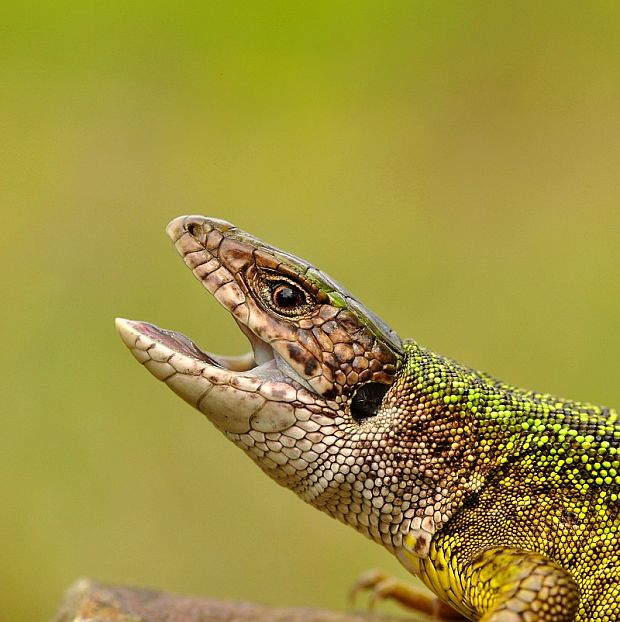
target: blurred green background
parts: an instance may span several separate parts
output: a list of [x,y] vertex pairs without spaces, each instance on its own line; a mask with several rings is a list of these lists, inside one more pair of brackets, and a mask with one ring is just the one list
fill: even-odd
[[116,314],[185,331],[207,349],[240,354],[247,346],[231,320],[187,272],[162,230],[172,216],[198,212],[227,219],[275,244],[311,260],[342,282],[404,336],[415,336],[421,343],[518,384],[612,405],[620,406],[620,7],[616,2],[165,2],[93,3],[60,1],[6,2],[1,10],[0,83],[2,230],[2,412],[0,442],[0,618],[14,621],[49,620],[67,586],[80,576],[214,596],[286,604],[344,608],[346,588],[362,570],[376,565],[401,573],[388,553],[278,488],[204,420],[137,365],[113,331]]

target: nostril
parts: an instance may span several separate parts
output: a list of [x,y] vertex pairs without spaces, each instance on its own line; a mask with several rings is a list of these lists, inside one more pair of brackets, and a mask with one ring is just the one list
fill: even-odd
[[186,225],[186,229],[191,236],[195,237],[195,238],[200,236],[202,232],[202,228],[200,224],[201,223],[189,221]]

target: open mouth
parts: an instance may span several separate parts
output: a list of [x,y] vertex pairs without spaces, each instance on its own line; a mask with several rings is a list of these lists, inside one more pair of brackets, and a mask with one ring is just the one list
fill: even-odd
[[181,333],[161,328],[147,322],[117,318],[116,325],[121,338],[137,360],[187,402],[203,413],[219,428],[226,433],[239,435],[254,430],[261,432],[275,432],[291,426],[295,420],[296,404],[313,402],[319,397],[310,392],[289,374],[282,372],[277,363],[278,356],[269,345],[255,337],[251,339],[253,351],[239,357],[227,357],[204,352],[190,339]]
[[119,331],[125,342],[130,348],[134,348],[140,342],[148,348],[144,352],[150,351],[154,346],[169,352],[169,362],[175,356],[197,361],[195,368],[216,368],[226,372],[237,373],[264,379],[282,380],[283,373],[278,364],[277,360],[278,356],[270,345],[264,342],[257,337],[238,321],[237,323],[250,342],[252,350],[243,355],[237,356],[225,356],[204,351],[192,340],[185,335],[179,332],[161,328],[149,322],[127,320],[123,318],[117,318],[116,323]]

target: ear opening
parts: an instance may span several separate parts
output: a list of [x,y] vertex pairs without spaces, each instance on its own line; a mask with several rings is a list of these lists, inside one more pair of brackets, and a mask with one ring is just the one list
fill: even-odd
[[384,397],[390,387],[389,385],[383,383],[371,382],[361,386],[356,392],[351,400],[350,409],[351,415],[355,421],[360,422],[376,415],[382,403]]

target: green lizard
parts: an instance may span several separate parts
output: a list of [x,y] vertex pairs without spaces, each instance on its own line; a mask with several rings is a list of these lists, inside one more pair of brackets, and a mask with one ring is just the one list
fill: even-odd
[[[616,411],[515,388],[401,338],[343,288],[307,262],[272,247],[224,221],[197,216],[173,219],[167,230],[181,256],[199,280],[232,315],[254,350],[244,357],[226,357],[203,352],[187,337],[144,322],[116,320],[122,339],[143,366],[201,412],[275,480],[305,500],[386,547],[443,602],[470,619],[488,622],[620,621],[620,502],[620,427]],[[365,583],[423,609],[429,602],[377,578]]]

